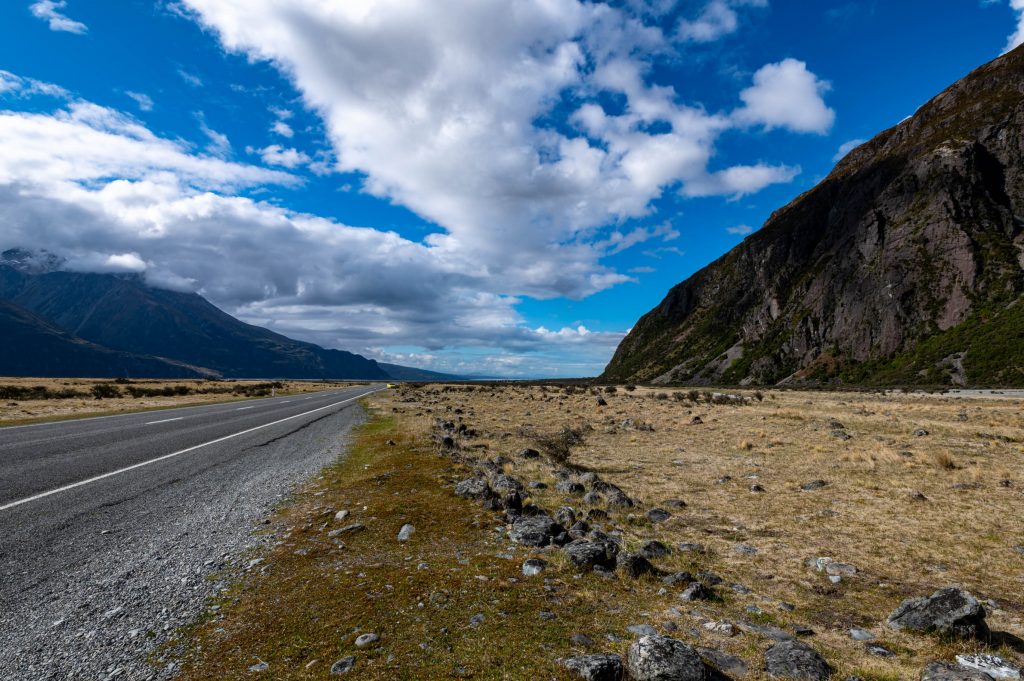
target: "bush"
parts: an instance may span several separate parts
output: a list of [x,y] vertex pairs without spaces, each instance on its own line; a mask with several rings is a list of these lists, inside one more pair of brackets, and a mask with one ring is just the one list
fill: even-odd
[[557,465],[564,465],[568,462],[573,448],[582,445],[585,440],[585,434],[591,429],[589,426],[577,427],[566,425],[554,434],[538,434],[533,438],[538,447],[548,458],[551,462]]
[[91,392],[93,397],[98,400],[108,398],[118,398],[122,396],[120,389],[116,385],[109,383],[102,383],[92,386]]
[[655,394],[655,399],[660,400],[667,400],[669,396],[666,392],[660,392]]
[[608,385],[610,386],[605,387],[604,392],[607,394],[613,394],[617,393],[617,388],[614,386]]
[[624,385],[624,389],[628,392],[632,392],[636,390],[636,386],[631,384]]

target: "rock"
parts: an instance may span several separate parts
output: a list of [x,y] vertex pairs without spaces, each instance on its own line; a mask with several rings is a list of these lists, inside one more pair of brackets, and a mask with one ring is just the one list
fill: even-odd
[[578,481],[585,485],[593,485],[600,480],[598,474],[592,471],[587,471],[583,473],[578,475],[577,478]]
[[559,493],[575,496],[581,496],[586,492],[585,487],[580,483],[569,480],[563,480],[556,483],[555,488]]
[[824,566],[824,570],[827,575],[834,576],[841,576],[845,577],[857,575],[858,569],[853,565],[848,563],[830,562]]
[[720,576],[712,572],[705,570],[697,572],[697,578],[706,585],[713,586],[721,584],[723,580]]
[[543,490],[548,488],[548,485],[545,483],[537,481],[532,481],[528,483],[528,489],[539,490]]
[[330,669],[330,675],[342,675],[351,671],[354,667],[356,660],[355,656],[347,656],[340,659],[333,664]]
[[781,642],[792,641],[794,636],[783,630],[772,626],[753,623],[745,621],[740,621],[736,624],[740,629],[748,633],[766,637],[775,641]]
[[850,637],[855,640],[865,642],[872,641],[877,637],[869,631],[859,628],[853,628],[849,630]]
[[698,653],[705,663],[721,672],[738,677],[746,676],[749,670],[747,665],[741,658],[715,649],[707,648],[697,648]]
[[380,638],[378,634],[374,633],[368,633],[358,636],[355,640],[356,647],[361,648],[371,645],[379,641]]
[[956,662],[965,669],[982,672],[995,679],[1021,679],[1022,670],[1013,664],[997,656],[986,654],[977,654],[973,655],[956,655]]
[[586,520],[591,523],[601,521],[608,520],[609,515],[606,511],[599,509],[594,508],[587,511]]
[[692,417],[690,421],[690,425],[699,425],[704,423],[702,418],[698,415],[696,415]]
[[532,558],[525,561],[522,565],[521,571],[524,576],[535,576],[543,572],[547,567],[547,562],[542,559],[536,558]]
[[539,458],[540,454],[538,451],[530,448],[521,449],[517,454],[518,457],[524,459],[534,459]]
[[755,493],[761,493],[765,492],[765,488],[761,485],[757,483],[753,483],[749,488],[750,492]]
[[694,580],[692,576],[689,572],[681,571],[683,572],[676,572],[664,577],[661,581],[667,586],[674,586],[683,583],[687,584]]
[[563,662],[564,666],[576,676],[587,681],[620,681],[623,675],[623,667],[621,659],[618,655],[600,654],[594,654],[569,658]]
[[612,509],[619,508],[632,508],[634,504],[633,500],[621,490],[614,490],[607,494],[607,506]]
[[926,666],[921,675],[921,681],[993,681],[993,677],[984,672],[970,669],[941,662],[933,662]]
[[711,600],[714,596],[713,592],[700,581],[695,581],[690,583],[684,591],[680,594],[680,598],[685,601]]
[[334,520],[338,522],[344,521],[349,515],[351,513],[347,510],[340,510],[334,515]]
[[873,643],[868,643],[865,647],[866,652],[872,655],[888,658],[896,656],[893,652],[881,645]]
[[801,485],[801,490],[806,491],[812,491],[820,489],[827,486],[827,482],[819,479]]
[[918,428],[913,431],[913,437],[924,437],[929,435],[929,431],[923,428]]
[[755,555],[758,553],[758,549],[752,546],[743,544],[738,545],[734,546],[734,551],[741,554],[746,555]]
[[790,640],[778,643],[770,648],[765,654],[765,668],[769,675],[777,678],[794,679],[813,681],[827,681],[832,671],[830,666],[813,648],[799,641]]
[[580,539],[585,537],[590,530],[590,526],[587,522],[580,520],[571,526],[568,531],[569,535],[572,539]]
[[496,492],[500,494],[504,494],[512,492],[522,492],[524,488],[523,484],[518,480],[512,476],[504,474],[500,474],[493,477],[490,484],[491,488]]
[[403,542],[409,541],[409,540],[415,532],[415,527],[410,524],[406,524],[401,527],[396,540]]
[[703,544],[695,543],[682,543],[677,546],[677,549],[681,552],[686,552],[699,553],[701,554],[706,553],[706,549]]
[[587,493],[583,496],[582,500],[585,504],[592,505],[599,505],[603,500],[600,494],[592,491]]
[[636,636],[654,636],[658,635],[656,629],[652,626],[648,624],[634,624],[626,627],[627,631],[628,631]]
[[597,406],[607,406],[607,401],[602,397],[598,397],[596,401]]
[[649,509],[645,515],[653,523],[661,523],[667,521],[671,516],[671,514],[663,509],[659,508]]
[[249,667],[248,670],[251,673],[260,673],[269,669],[269,664],[265,662],[259,662]]
[[502,505],[505,509],[510,521],[522,513],[523,507],[522,498],[518,492],[514,491],[505,495],[501,502]]
[[483,613],[477,613],[470,618],[469,623],[471,627],[477,627],[487,619]]
[[561,536],[565,535],[565,529],[545,514],[539,514],[530,516],[525,515],[515,520],[509,533],[509,538],[516,543],[531,546],[542,547],[557,542]]
[[662,505],[666,507],[671,508],[678,510],[681,509],[686,508],[687,504],[683,501],[678,499],[670,499],[662,502]]
[[546,621],[551,621],[557,619],[557,615],[553,612],[549,611],[542,611],[538,614],[540,619]]
[[576,520],[575,512],[573,508],[566,506],[562,506],[555,512],[554,517],[555,521],[566,527],[570,527],[575,524]]
[[612,542],[604,541],[575,540],[565,545],[563,551],[575,567],[582,570],[591,570],[595,567],[601,567],[607,569],[614,569],[617,561],[618,546]]
[[929,597],[906,599],[888,618],[889,625],[894,628],[922,632],[931,632],[965,638],[982,638],[988,635],[988,627],[985,621],[986,612],[983,606],[969,593],[959,588],[949,587],[937,591]]
[[657,635],[649,635],[641,637],[632,643],[628,651],[627,670],[632,681],[703,681],[705,673],[704,663],[693,648],[679,640]]
[[493,492],[487,482],[482,478],[475,477],[469,478],[458,483],[455,488],[455,494],[461,497],[471,499],[488,499],[493,496]]
[[618,557],[618,567],[621,572],[627,576],[634,579],[647,575],[656,575],[659,571],[644,557],[637,554],[625,553]]
[[640,549],[638,553],[645,558],[650,559],[655,559],[662,558],[669,555],[671,551],[668,546],[657,540],[652,540],[645,543]]
[[333,530],[327,534],[330,536],[338,536],[346,534],[353,534],[365,530],[365,526],[360,523],[355,523]]
[[594,642],[592,638],[584,634],[577,633],[570,636],[570,642],[574,645],[582,647],[589,647],[594,645]]

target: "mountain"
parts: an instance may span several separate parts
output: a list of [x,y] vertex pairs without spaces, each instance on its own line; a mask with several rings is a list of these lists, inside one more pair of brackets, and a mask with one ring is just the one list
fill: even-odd
[[770,216],[762,228],[729,252],[672,289],[660,304],[641,318],[620,345],[602,377],[606,380],[696,384],[769,384],[806,381],[882,385],[917,384],[1024,385],[1024,50],[1019,48],[978,69],[922,106],[915,115],[850,152],[822,182]]
[[72,336],[31,312],[6,301],[0,300],[0,336],[3,340],[3,351],[0,355],[0,375],[23,375],[41,377],[134,377],[200,378],[209,375],[194,367],[167,360],[111,350]]
[[[383,380],[416,375],[417,380],[439,380],[424,378],[432,373],[391,364],[387,372],[374,361],[346,351],[326,349],[313,344],[299,341],[235,319],[195,293],[185,293],[150,287],[141,276],[71,272],[61,270],[61,261],[50,254],[35,255],[17,248],[0,254],[0,299],[29,312],[74,341],[83,340],[111,351],[171,359],[177,363],[201,368],[205,373],[230,378],[359,379]],[[80,370],[68,375],[84,375]]]
[[421,369],[386,363],[378,362],[378,366],[391,378],[395,380],[408,381],[460,381],[467,380],[468,377],[453,375]]

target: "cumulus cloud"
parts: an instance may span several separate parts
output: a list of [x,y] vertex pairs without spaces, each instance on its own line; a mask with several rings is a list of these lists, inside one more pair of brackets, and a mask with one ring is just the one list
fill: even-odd
[[67,32],[75,34],[84,34],[89,30],[85,24],[71,19],[61,12],[67,5],[66,0],[38,0],[28,7],[34,16],[48,23],[50,30],[60,32]]
[[736,31],[739,25],[739,19],[735,7],[744,5],[763,7],[767,5],[767,0],[710,0],[702,9],[699,15],[693,19],[681,19],[676,29],[678,39],[686,41],[701,42],[711,42]]
[[132,91],[126,91],[125,94],[130,98],[135,101],[140,111],[147,112],[152,111],[154,104],[152,98],[145,94]]
[[1004,49],[1004,54],[1024,43],[1024,0],[1010,0],[1010,6],[1013,11],[1017,13],[1017,25],[1015,30],[1008,39],[1008,41]]
[[285,148],[275,144],[259,149],[246,148],[248,152],[259,154],[266,165],[276,166],[293,169],[310,163],[312,159],[305,153],[293,148]]
[[764,65],[754,74],[753,85],[739,93],[744,105],[734,113],[734,118],[743,125],[762,125],[767,129],[784,128],[795,132],[824,134],[830,130],[835,118],[835,112],[825,104],[822,95],[830,89],[830,85],[808,70],[806,63],[789,57],[778,63]]
[[842,143],[833,158],[833,162],[838,162],[853,150],[862,144],[864,144],[867,140],[859,138]]

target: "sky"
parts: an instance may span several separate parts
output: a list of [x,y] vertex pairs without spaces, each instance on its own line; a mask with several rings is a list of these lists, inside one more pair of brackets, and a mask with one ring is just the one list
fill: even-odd
[[140,273],[151,285],[199,293],[231,314],[290,336],[388,361],[464,375],[520,377],[597,375],[636,319],[659,303],[669,289],[737,244],[783,205],[824,178],[845,152],[905,118],[964,74],[1024,41],[1024,0],[691,0],[513,0],[7,0],[0,5],[0,246],[56,252],[71,270]]

